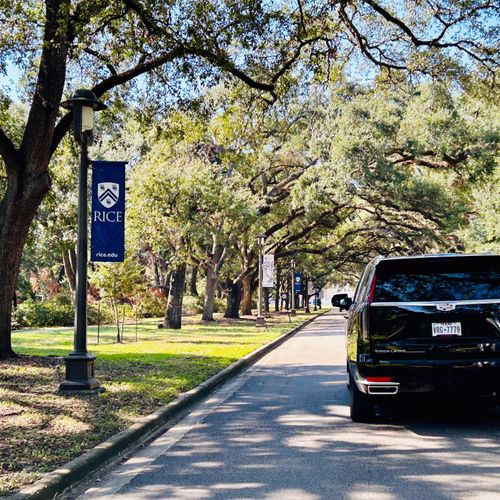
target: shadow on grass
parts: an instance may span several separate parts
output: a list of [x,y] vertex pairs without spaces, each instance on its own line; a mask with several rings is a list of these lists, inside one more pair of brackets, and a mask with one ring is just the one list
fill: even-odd
[[36,356],[24,356],[0,362],[0,384],[1,388],[0,417],[2,424],[0,428],[0,495],[8,493],[34,479],[41,473],[52,470],[127,427],[137,418],[148,414],[171,401],[181,392],[189,390],[228,365],[232,360],[224,357],[172,355],[152,358],[146,354],[125,360],[121,354],[100,356],[97,368],[97,376],[107,391],[97,395],[61,395],[56,392],[65,372],[63,358]]
[[[36,355],[0,361],[0,495],[11,492],[33,481],[42,473],[57,467],[127,427],[137,418],[148,414],[171,401],[181,392],[187,391],[221,370],[250,350],[298,324],[305,318],[300,318],[295,323],[281,322],[272,323],[273,328],[265,331],[252,328],[253,319],[231,320],[204,326],[187,324],[184,330],[157,330],[151,321],[143,325],[138,337],[143,346],[127,340],[134,337],[132,325],[130,334],[126,334],[126,344],[103,343],[98,346],[110,350],[97,352],[96,375],[107,392],[96,395],[58,395],[57,389],[64,376],[64,362],[61,356],[68,354],[72,345],[72,332],[68,330],[16,331],[13,337],[17,352]],[[101,331],[102,338],[112,342],[115,333],[113,327],[108,326]],[[95,328],[89,328],[89,351],[100,351],[91,342],[96,336]],[[175,344],[185,352],[168,352],[170,346],[175,351]],[[193,344],[193,352],[189,352],[188,344]],[[207,345],[206,351],[202,351],[202,345]],[[134,352],[134,348],[146,350]]]

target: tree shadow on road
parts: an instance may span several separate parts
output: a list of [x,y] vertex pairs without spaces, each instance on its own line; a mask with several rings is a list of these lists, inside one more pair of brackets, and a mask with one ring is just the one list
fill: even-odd
[[500,482],[500,421],[493,415],[462,406],[463,414],[450,412],[445,402],[431,408],[420,408],[421,414],[407,407],[404,412],[382,414],[374,424],[353,424],[348,415],[345,367],[339,366],[287,364],[283,366],[259,367],[243,387],[168,452],[153,463],[148,475],[135,477],[131,483],[143,498],[185,498],[188,493],[191,498],[371,498],[456,498],[468,495],[472,490],[477,497],[490,498],[498,493]]

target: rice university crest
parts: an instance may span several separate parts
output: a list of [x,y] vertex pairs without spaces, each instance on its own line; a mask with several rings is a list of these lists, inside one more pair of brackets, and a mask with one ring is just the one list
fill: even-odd
[[101,204],[108,209],[113,207],[119,199],[119,195],[120,191],[118,183],[108,182],[103,182],[98,184],[98,198]]

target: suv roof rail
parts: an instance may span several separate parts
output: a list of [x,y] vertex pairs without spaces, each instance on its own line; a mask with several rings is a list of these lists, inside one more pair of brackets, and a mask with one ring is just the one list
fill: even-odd
[[432,258],[461,258],[488,256],[500,256],[499,254],[492,252],[486,252],[482,253],[442,253],[409,255],[395,256],[379,256],[372,261],[376,264],[382,260],[398,260],[409,259]]

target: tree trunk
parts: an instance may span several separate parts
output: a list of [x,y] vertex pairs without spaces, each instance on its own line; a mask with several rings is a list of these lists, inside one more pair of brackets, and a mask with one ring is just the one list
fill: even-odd
[[215,265],[212,259],[208,264],[206,270],[206,274],[205,297],[202,318],[203,321],[214,321],[213,314],[214,310],[215,296],[215,292],[217,280],[215,272]]
[[177,329],[181,329],[182,323],[182,307],[184,292],[184,288],[186,272],[186,264],[179,264],[172,272],[167,306],[164,321],[164,328]]
[[263,304],[264,312],[269,313],[270,311],[269,303],[270,301],[270,289],[266,287],[267,288],[263,288]]
[[198,270],[198,266],[193,266],[192,269],[190,279],[190,295],[193,296],[198,296],[197,285]]
[[239,310],[242,298],[241,287],[241,283],[235,283],[231,280],[227,280],[227,287],[228,291],[227,296],[227,303],[226,310],[224,316],[226,318],[239,319]]
[[37,180],[31,180],[30,185],[32,192],[31,197],[27,195],[23,196],[19,199],[9,195],[13,182],[9,182],[6,195],[0,204],[0,315],[0,359],[14,355],[11,343],[11,326],[12,300],[15,293],[22,252],[27,236],[30,224],[36,213],[37,209],[50,185],[50,181],[47,175]]
[[125,315],[125,311],[126,305],[124,302],[122,305],[122,312],[121,331],[121,341],[123,344],[124,340],[124,333]]
[[63,250],[62,255],[64,266],[64,270],[70,289],[71,293],[74,295],[76,288],[76,252],[74,248]]
[[241,304],[241,315],[252,315],[252,296],[251,279],[251,275],[247,275],[242,279],[243,293]]
[[222,263],[224,254],[224,247],[214,243],[213,251],[206,268],[206,277],[205,296],[204,307],[202,317],[202,321],[214,321],[213,315],[214,311],[215,295],[217,284],[217,273],[219,268]]
[[117,301],[114,298],[112,301],[112,308],[114,313],[116,326],[117,326],[117,335],[116,339],[117,343],[121,343],[121,338],[120,334],[121,332],[120,327],[120,323],[119,310]]
[[35,91],[20,147],[18,150],[4,132],[0,133],[0,153],[5,164],[7,183],[4,195],[0,202],[0,358],[14,355],[11,343],[11,324],[12,302],[22,254],[30,225],[45,195],[50,188],[50,178],[48,174],[48,164],[51,157],[55,123],[65,81],[67,47],[67,25],[69,4],[68,0],[46,0],[46,17],[44,29],[44,42],[41,53]]

